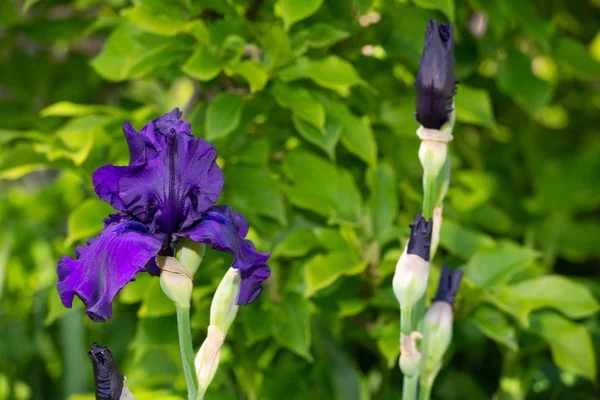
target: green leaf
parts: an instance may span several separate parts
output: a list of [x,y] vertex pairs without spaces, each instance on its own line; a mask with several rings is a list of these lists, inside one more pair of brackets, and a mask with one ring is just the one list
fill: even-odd
[[531,317],[531,330],[543,338],[550,346],[553,359],[557,366],[563,370],[582,376],[594,382],[596,381],[596,362],[595,353],[590,334],[585,326],[573,322],[554,312],[547,311],[535,313]]
[[459,256],[465,259],[470,259],[478,250],[493,249],[496,244],[493,238],[483,233],[463,227],[453,220],[444,219],[442,225],[440,235],[440,246],[444,248],[451,253]]
[[400,323],[396,320],[389,323],[375,325],[369,334],[377,340],[377,346],[380,352],[386,358],[388,370],[397,367],[397,362],[400,350]]
[[291,184],[285,188],[286,193],[292,203],[298,207],[310,210],[327,218],[330,224],[338,223],[356,225],[360,223],[361,209],[361,196],[351,174],[347,171],[319,157],[304,151],[295,151],[288,154],[284,160],[283,169]]
[[388,162],[382,162],[375,166],[368,169],[366,175],[366,182],[370,191],[370,196],[367,205],[372,216],[373,227],[375,234],[380,235],[391,228],[397,216],[397,212],[399,207],[398,200],[398,195],[396,192],[396,179],[393,167]]
[[310,311],[309,302],[298,295],[294,294],[288,294],[285,299],[276,304],[277,306],[274,310],[275,323],[273,325],[273,336],[278,343],[311,362],[312,356],[310,352],[311,339],[310,318]]
[[41,0],[25,0],[23,7],[23,13],[27,13],[30,8],[38,2]]
[[272,255],[273,258],[284,257],[290,258],[301,257],[319,246],[319,241],[311,229],[297,229],[291,231],[275,249]]
[[139,274],[135,276],[135,281],[127,284],[119,293],[119,301],[124,304],[133,304],[141,302],[144,298],[149,286],[156,278],[151,276],[150,274]]
[[142,32],[132,25],[125,24],[112,31],[101,53],[91,61],[91,66],[104,78],[111,81],[121,81],[129,79],[142,77],[180,59],[187,50],[186,42],[178,38],[168,38]]
[[241,95],[225,92],[219,94],[208,107],[205,125],[206,139],[210,141],[220,138],[225,137],[231,133],[239,126],[244,106],[244,99]]
[[512,49],[507,49],[507,56],[501,61],[497,77],[497,83],[499,88],[508,95],[512,97],[515,102],[532,115],[551,100],[553,89],[552,85],[535,77],[531,71],[531,60],[525,55]]
[[347,150],[356,155],[368,164],[373,165],[376,163],[377,147],[373,131],[367,118],[360,118],[351,113],[345,104],[330,96],[327,96],[321,93],[319,98],[324,104],[329,118],[339,120],[343,126],[343,133],[341,138],[341,142]]
[[322,130],[325,128],[325,123],[326,117],[324,105],[317,99],[305,88],[298,86],[289,85],[276,81],[271,85],[271,90],[277,102],[281,107],[290,109],[294,114],[298,118],[309,123]]
[[294,55],[292,49],[287,33],[283,30],[281,26],[277,24],[269,25],[260,33],[259,38],[261,45],[265,52],[265,58],[269,71],[271,71],[282,66],[286,65],[293,60]]
[[297,132],[306,140],[322,149],[331,159],[335,159],[335,148],[342,133],[343,128],[338,120],[331,118],[327,121],[327,125],[324,131],[320,130],[311,124],[300,119],[294,114],[292,117],[292,122]]
[[355,254],[344,252],[333,252],[324,255],[322,254],[317,255],[307,262],[305,268],[305,274],[306,286],[304,296],[310,297],[320,290],[327,287],[333,283],[343,275],[356,273],[358,260]]
[[146,32],[167,36],[173,36],[185,29],[186,20],[178,8],[161,0],[134,0],[134,6],[122,11],[122,15],[141,29]]
[[582,78],[595,78],[600,76],[600,63],[592,57],[584,45],[579,42],[567,37],[560,37],[553,50],[556,59],[571,72],[575,75]]
[[146,290],[141,306],[136,314],[140,319],[161,317],[174,314],[176,311],[174,303],[165,295],[161,288],[159,279],[153,279],[149,284]]
[[281,9],[285,27],[287,31],[295,23],[308,17],[315,13],[321,6],[324,0],[279,0],[279,5]]
[[274,219],[282,225],[286,225],[287,221],[284,203],[283,195],[271,173],[267,167],[254,167],[245,165],[243,166],[239,165],[230,167],[226,169],[226,181],[231,188],[230,203],[237,211],[245,215],[259,215],[269,217]]
[[299,55],[305,53],[309,47],[316,48],[323,48],[328,47],[350,36],[349,33],[338,29],[327,23],[319,22],[305,29],[301,30],[294,34],[292,40],[295,53]]
[[185,31],[192,36],[199,42],[205,46],[210,48],[212,45],[211,34],[205,23],[202,19],[197,19],[185,25]]
[[77,300],[72,302],[72,309],[66,308],[63,303],[57,290],[51,288],[51,289],[47,291],[47,296],[46,300],[47,308],[44,319],[44,326],[48,327],[61,317],[75,309],[81,308],[83,306],[82,302]]
[[473,313],[468,316],[468,321],[472,323],[485,335],[496,342],[506,346],[513,351],[518,351],[518,342],[516,338],[516,330],[510,323],[504,314],[492,307],[487,305],[481,305]]
[[65,240],[65,246],[69,247],[75,242],[79,240],[92,238],[96,236],[104,226],[103,219],[115,210],[107,203],[96,198],[90,198],[81,203],[78,207],[73,210],[70,214],[67,221],[67,237]]
[[250,307],[242,307],[239,309],[237,319],[239,319],[244,331],[244,336],[247,346],[252,346],[253,344],[269,338],[274,325],[273,322],[273,312],[271,311],[271,307],[266,307],[261,304],[256,304],[256,306]]
[[320,86],[334,90],[344,97],[349,95],[351,86],[362,85],[368,86],[360,77],[352,65],[347,61],[335,55],[331,55],[325,58],[316,60],[306,57],[302,57],[297,60],[295,64],[285,68],[279,72],[280,79],[285,82],[289,82],[301,79],[311,79]]
[[347,114],[346,118],[342,120],[344,125],[343,133],[341,138],[341,142],[347,150],[356,155],[368,164],[372,166],[375,165],[377,156],[377,147],[374,134],[371,128],[370,122],[365,118],[358,118],[351,114]]
[[47,162],[47,158],[35,143],[20,142],[9,149],[3,149],[0,153],[0,179],[16,180],[31,172],[44,169],[48,167]]
[[41,110],[39,114],[43,117],[53,116],[64,117],[74,117],[91,115],[96,114],[106,114],[119,117],[127,117],[127,114],[123,111],[115,107],[102,105],[93,105],[77,104],[66,101],[62,101],[53,104]]
[[600,305],[585,285],[577,283],[564,277],[556,275],[547,275],[524,281],[508,286],[507,290],[498,295],[498,299],[519,312],[524,320],[530,312],[546,308],[551,308],[561,312],[570,318],[582,318],[594,314],[600,310]]
[[105,128],[109,124],[117,120],[112,117],[93,115],[87,115],[85,116],[72,118],[59,129],[56,134],[51,143],[37,146],[37,150],[44,152],[49,160],[52,161],[63,158],[72,160],[75,165],[79,166],[85,162],[93,147],[95,140],[106,133]]
[[192,77],[200,81],[208,81],[216,77],[221,72],[221,62],[217,55],[211,50],[205,46],[200,46],[189,58],[182,67],[182,71]]
[[476,251],[465,267],[465,276],[469,278],[478,286],[485,288],[498,286],[509,281],[516,273],[521,271],[527,267],[535,260],[537,253],[529,248],[522,247],[506,242],[508,243],[501,243],[498,247],[489,249],[483,249]]
[[486,90],[474,88],[460,84],[460,91],[455,97],[456,118],[460,122],[476,125],[488,128],[493,130],[497,130],[496,122],[494,118],[492,105],[489,94]]
[[455,15],[455,11],[454,0],[413,0],[416,5],[423,8],[428,9],[436,9],[442,11],[449,18],[450,22],[454,22]]
[[263,89],[267,83],[269,75],[263,64],[248,60],[244,60],[231,65],[227,66],[225,70],[226,74],[230,76],[238,75],[243,77],[248,83],[250,87],[250,91],[253,93],[257,92]]

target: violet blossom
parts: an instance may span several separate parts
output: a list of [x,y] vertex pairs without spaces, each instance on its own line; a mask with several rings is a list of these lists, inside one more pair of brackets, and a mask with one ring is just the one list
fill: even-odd
[[223,173],[216,163],[216,149],[206,140],[192,136],[190,123],[180,119],[181,113],[178,108],[150,122],[138,132],[127,122],[123,127],[130,152],[129,166],[106,165],[96,170],[93,176],[94,187],[98,197],[111,204],[118,212],[105,219],[105,226],[99,235],[76,249],[74,258],[63,256],[58,262],[57,272],[59,277],[57,287],[63,304],[70,309],[75,294],[81,299],[87,308],[86,314],[94,321],[102,321],[112,316],[112,302],[118,292],[140,272],[146,271],[153,275],[160,275],[155,259],[157,255],[172,256],[178,244],[185,238],[210,245],[215,249],[233,254],[232,268],[239,269],[242,281],[237,302],[241,305],[254,301],[262,291],[261,282],[269,277],[270,270],[266,263],[270,254],[258,252],[252,242],[245,238],[249,225],[244,217],[225,205],[214,205],[223,189]]

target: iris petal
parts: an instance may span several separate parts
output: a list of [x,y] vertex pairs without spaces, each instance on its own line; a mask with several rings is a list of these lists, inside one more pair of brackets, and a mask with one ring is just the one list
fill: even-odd
[[137,273],[143,271],[145,266],[159,251],[161,247],[161,242],[149,234],[144,226],[138,222],[126,221],[117,224],[113,224],[104,229],[97,238],[89,240],[87,244],[76,249],[76,258],[63,257],[59,260],[57,271],[59,279],[57,286],[61,299],[66,308],[70,308],[75,294],[81,299],[87,308],[86,314],[94,321],[102,321],[112,316],[112,302],[116,295],[128,282],[132,281]]
[[241,283],[240,292],[238,298],[238,304],[243,305],[248,304],[256,300],[262,291],[263,290],[261,286],[262,282],[269,278],[271,273],[270,268],[265,264],[260,264],[241,271]]
[[97,169],[94,173],[92,178],[95,191],[99,198],[109,203],[117,210],[124,211],[125,207],[119,195],[119,182],[125,174],[135,169],[136,167],[107,165]]
[[223,175],[216,163],[216,149],[206,141],[189,135],[173,132],[164,136],[165,149],[157,154],[155,158],[149,159],[143,167],[126,174],[119,181],[119,194],[128,213],[149,227],[151,231],[159,231],[168,235],[191,225],[200,218],[201,214],[214,204],[218,199],[223,186]]
[[242,275],[242,291],[238,300],[239,304],[245,304],[255,300],[261,291],[260,284],[263,280],[267,279],[270,273],[269,267],[265,264],[271,254],[258,252],[252,242],[244,238],[247,231],[247,222],[241,214],[235,212],[228,206],[213,206],[202,215],[200,222],[187,230],[178,234],[198,242],[210,244],[214,249],[231,253],[234,257],[232,267],[240,270]]

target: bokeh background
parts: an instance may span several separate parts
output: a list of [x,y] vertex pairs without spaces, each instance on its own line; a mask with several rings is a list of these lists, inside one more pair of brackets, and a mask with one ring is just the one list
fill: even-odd
[[[196,136],[207,138],[217,147],[227,183],[220,201],[245,214],[251,225],[250,235],[261,250],[272,251],[272,277],[259,301],[241,309],[224,348],[221,366],[206,399],[400,399],[402,377],[398,369],[399,312],[391,288],[391,276],[422,198],[413,89],[427,18],[455,24],[457,75],[461,81],[455,101],[457,122],[451,147],[452,181],[445,203],[441,245],[431,273],[435,282],[442,262],[466,269],[457,305],[454,340],[434,388],[434,399],[596,399],[599,344],[600,176],[600,2],[596,0],[113,0],[0,0],[0,399],[93,399],[92,367],[85,353],[94,341],[110,346],[137,399],[185,399],[173,307],[162,293],[157,279],[142,275],[119,294],[108,323],[91,323],[78,300],[72,311],[62,307],[55,288],[57,259],[98,232],[111,207],[95,197],[90,176],[101,164],[126,164],[128,153],[120,126],[130,120],[136,128],[176,106],[183,108]],[[227,255],[211,252],[196,276],[192,311],[194,344],[197,349],[205,337],[211,296],[231,260]]]

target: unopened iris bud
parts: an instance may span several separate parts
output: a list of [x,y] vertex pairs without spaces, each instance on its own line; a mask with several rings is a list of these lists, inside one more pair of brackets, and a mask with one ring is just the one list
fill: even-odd
[[206,245],[203,243],[196,242],[186,238],[179,245],[176,252],[175,257],[187,270],[188,275],[193,277],[200,265],[204,257],[206,250]]
[[237,314],[239,307],[237,303],[241,284],[241,277],[238,269],[230,268],[224,276],[219,285],[216,291],[211,305],[210,316],[210,324],[217,327],[222,333],[226,335]]
[[92,361],[95,383],[95,391],[96,399],[101,400],[133,400],[133,397],[127,388],[124,384],[125,378],[118,368],[111,352],[109,348],[98,345],[98,343],[93,343],[92,349],[87,353]]
[[239,270],[230,268],[224,276],[219,285],[216,291],[211,305],[210,316],[210,324],[207,332],[207,336],[195,358],[195,366],[199,389],[199,394],[203,395],[212,381],[218,368],[220,356],[220,350],[227,334],[237,314],[238,308],[238,300],[241,284],[241,278]]
[[427,261],[430,261],[430,251],[433,227],[433,221],[431,220],[427,221],[419,211],[416,216],[413,224],[409,225],[411,229],[409,240],[406,247],[407,249],[407,254],[414,254]]
[[420,124],[426,128],[438,130],[450,120],[453,109],[453,98],[456,92],[456,85],[458,81],[454,74],[455,61],[453,52],[454,42],[452,25],[439,24],[434,20],[429,20],[425,34],[424,47],[415,84],[417,95],[415,117]]
[[193,287],[192,277],[189,273],[189,270],[173,257],[156,256],[156,261],[161,270],[160,277],[160,284],[162,289],[166,296],[174,302],[177,307],[185,308],[190,306]]
[[199,392],[203,394],[206,392],[215,375],[219,365],[220,355],[220,351],[225,339],[225,335],[216,327],[212,325],[208,327],[207,337],[203,343],[195,359],[195,367],[199,388]]
[[419,212],[416,217],[414,222],[411,226],[411,234],[403,253],[398,261],[393,279],[393,289],[401,309],[407,310],[413,307],[423,296],[427,290],[429,271],[430,267],[429,258],[432,230],[432,221],[426,221]]
[[443,266],[437,293],[430,307],[425,315],[423,327],[423,358],[421,366],[421,379],[429,381],[426,383],[430,385],[441,367],[442,359],[448,348],[451,342],[453,331],[452,327],[453,323],[453,304],[460,285],[462,274],[461,270],[453,271],[447,266]]

